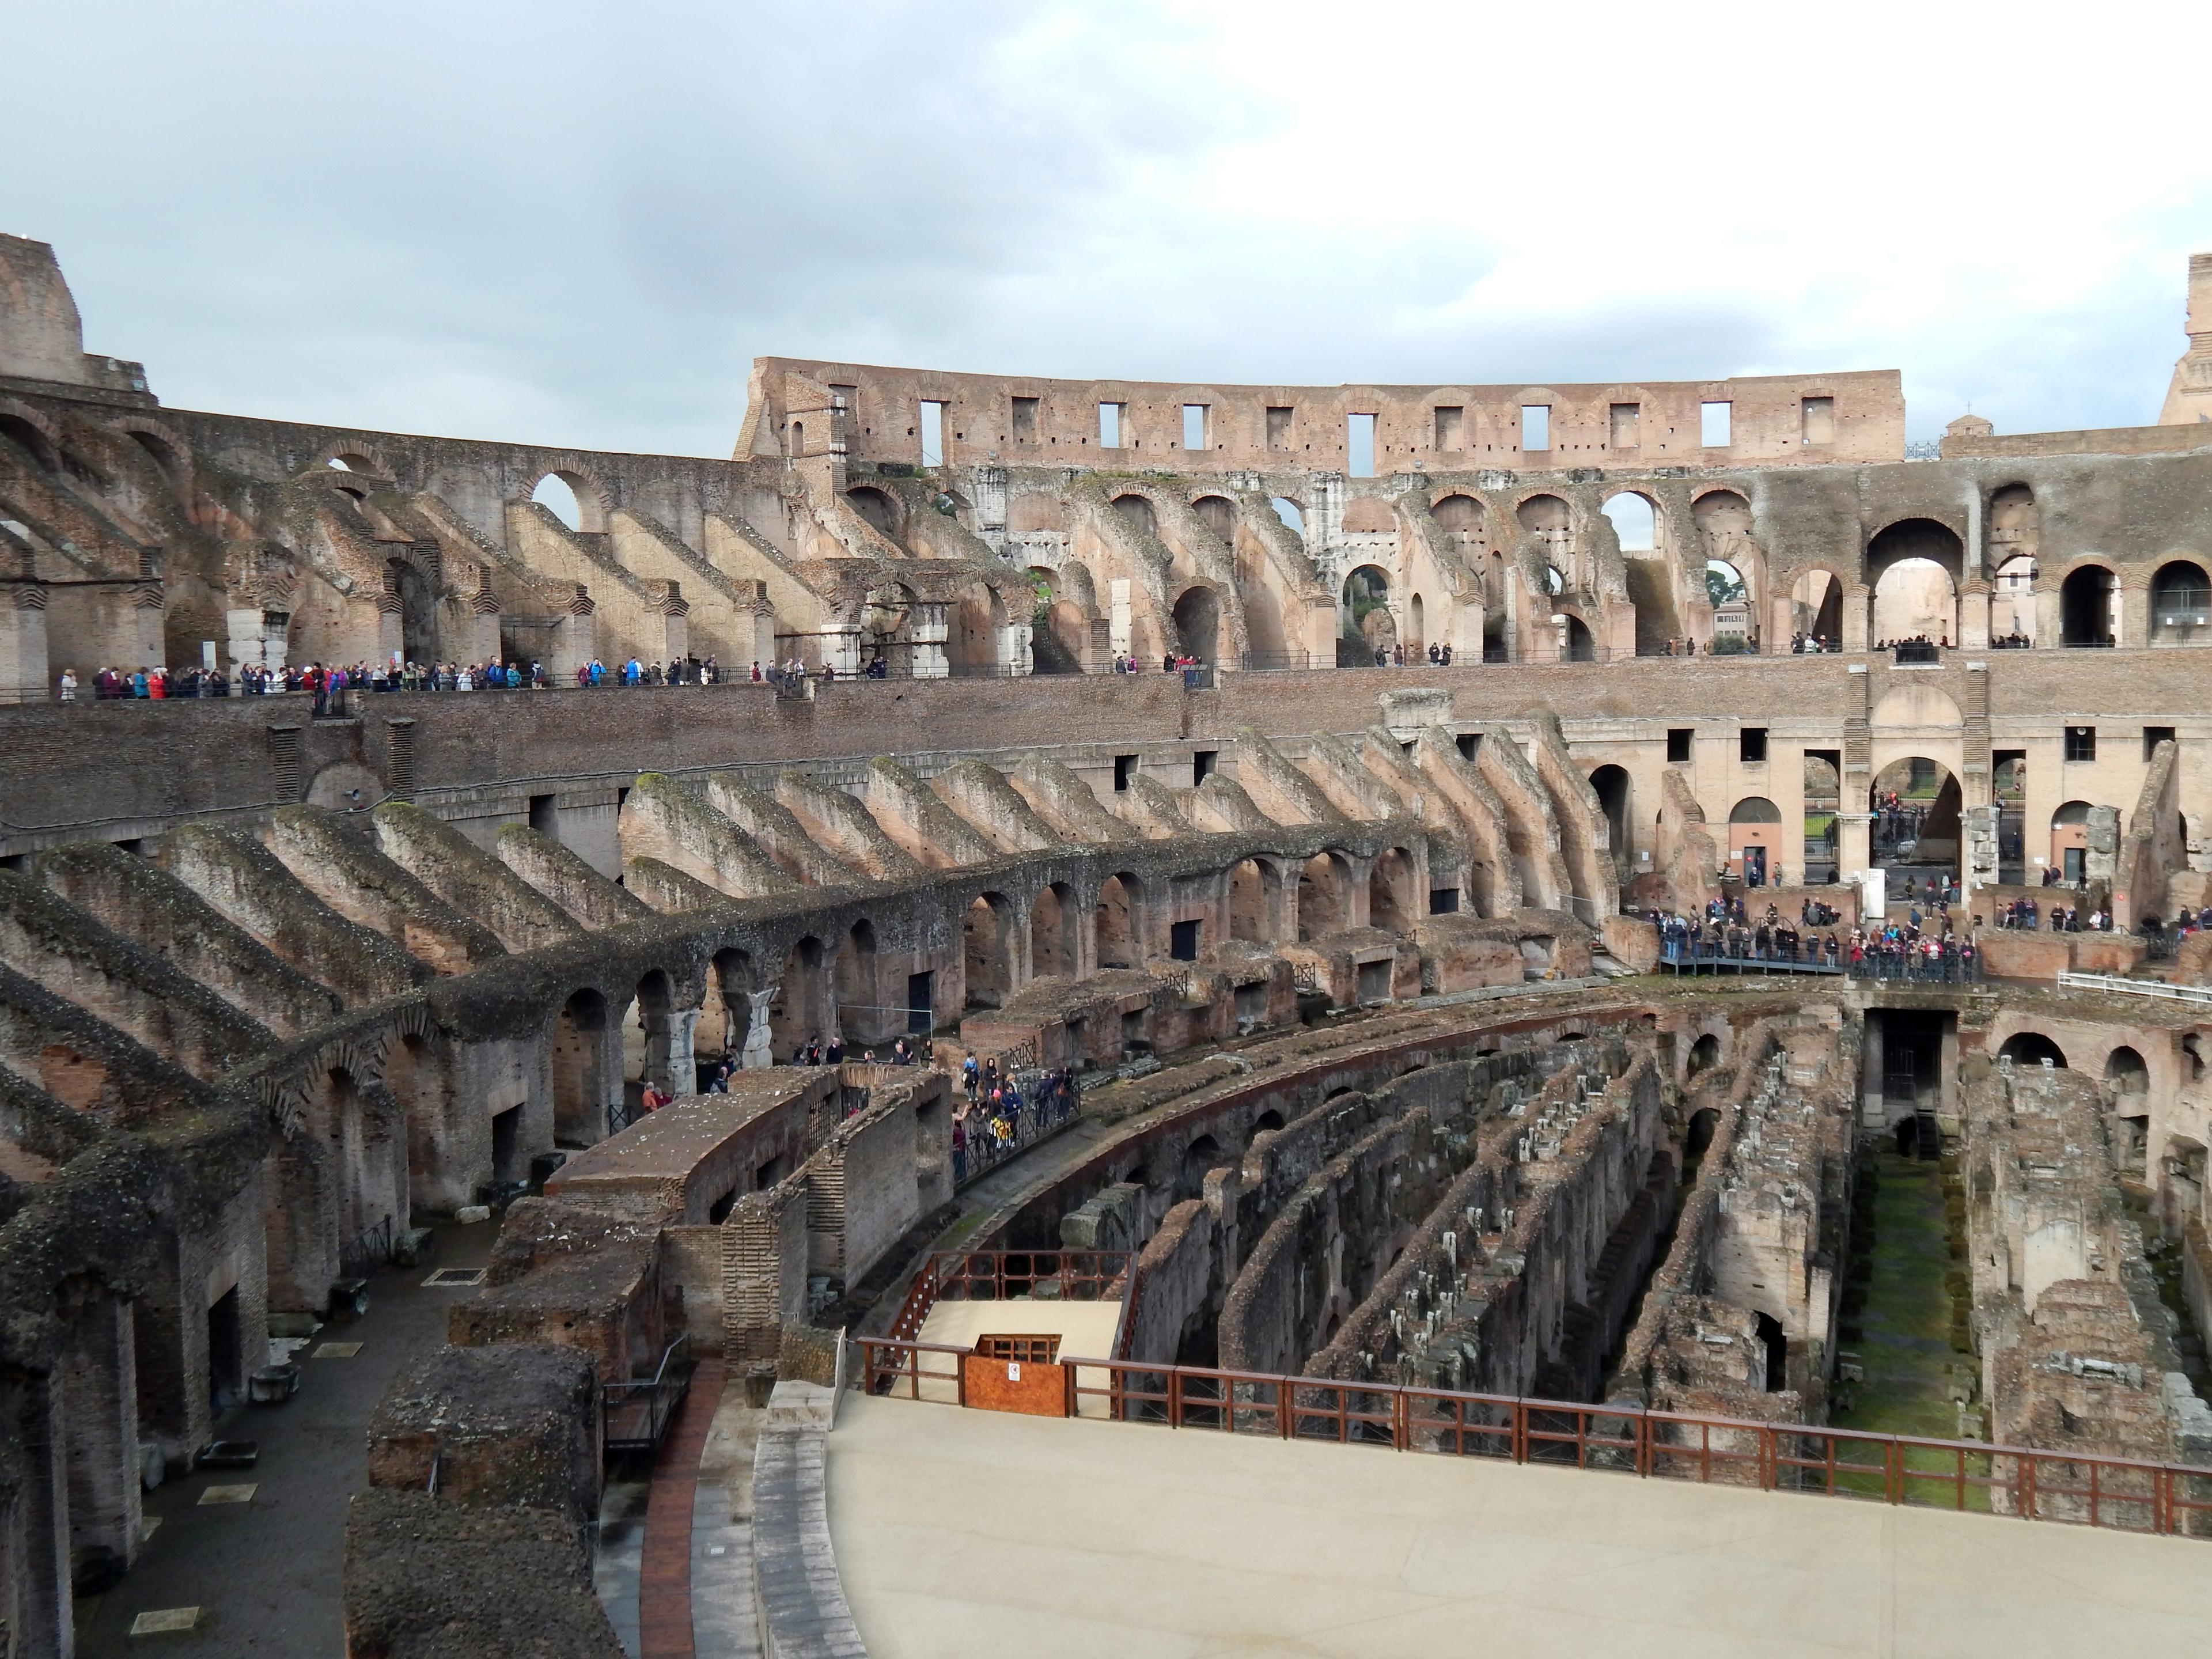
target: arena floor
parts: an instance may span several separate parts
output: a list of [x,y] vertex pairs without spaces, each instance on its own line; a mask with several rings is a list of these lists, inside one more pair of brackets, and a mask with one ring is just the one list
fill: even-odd
[[1347,1659],[1487,1650],[1534,1656],[1612,1652],[1720,1659],[1798,1656],[2073,1656],[2096,1650],[2202,1659],[2203,1609],[2212,1606],[2212,1542],[2153,1539],[1814,1498],[1637,1481],[1630,1478],[1123,1425],[1034,1419],[852,1395],[829,1443],[830,1514],[839,1568],[860,1632],[876,1659],[1047,1652],[1060,1659],[1291,1655]]

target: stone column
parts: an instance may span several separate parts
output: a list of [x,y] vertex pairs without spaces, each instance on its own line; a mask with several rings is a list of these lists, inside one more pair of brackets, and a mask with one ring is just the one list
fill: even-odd
[[137,1409],[131,1316],[128,1301],[94,1291],[70,1327],[58,1372],[65,1406],[70,1540],[72,1552],[99,1548],[112,1551],[126,1566],[137,1555],[142,1523],[137,1448]]
[[549,678],[554,684],[566,688],[574,686],[577,670],[593,657],[595,643],[594,605],[585,586],[578,584],[568,603],[566,614],[557,619],[552,646],[552,660],[549,665]]
[[909,635],[912,642],[913,677],[920,680],[947,678],[950,669],[944,650],[947,634],[946,607],[941,604],[918,604],[914,607],[909,621]]
[[[0,702],[43,702],[52,695],[48,659],[46,621],[47,593],[44,584],[30,580],[0,588]],[[89,681],[100,665],[66,665],[78,670],[81,698],[89,701],[94,692]]]
[[1869,649],[1873,636],[1871,630],[1871,594],[1869,589],[1859,583],[1845,586],[1841,608],[1843,621],[1843,646],[1845,653],[1863,653]]
[[1995,805],[1970,806],[1962,810],[1962,882],[1971,902],[1974,890],[1997,883],[1999,861],[1999,809]]

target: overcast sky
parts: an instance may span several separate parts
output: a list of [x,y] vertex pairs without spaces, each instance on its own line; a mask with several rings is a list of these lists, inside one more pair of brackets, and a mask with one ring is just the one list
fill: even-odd
[[182,407],[583,447],[727,454],[739,430],[749,359],[765,353],[1060,376],[1333,384],[1645,380],[1892,367],[1903,370],[1914,437],[1930,437],[1969,404],[2006,431],[2150,422],[2180,349],[2186,252],[2212,246],[2212,155],[2198,99],[2203,4],[1561,4],[955,0],[929,5],[382,0],[377,4],[0,0],[9,154],[0,170],[0,228],[55,244],[96,351],[143,360],[162,399]]

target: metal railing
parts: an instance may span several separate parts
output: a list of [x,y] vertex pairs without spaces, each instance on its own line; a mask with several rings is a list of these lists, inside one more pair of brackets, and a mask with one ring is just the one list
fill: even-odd
[[655,1451],[688,1390],[691,1373],[690,1340],[688,1332],[670,1342],[652,1376],[624,1382],[601,1384],[602,1457]]
[[1079,1115],[1079,1088],[1073,1074],[1014,1072],[1009,1074],[1024,1103],[1012,1124],[1012,1139],[1003,1142],[988,1133],[990,1115],[987,1099],[963,1107],[966,1115],[962,1143],[953,1149],[955,1188],[975,1180],[1073,1123]]
[[393,1230],[392,1218],[388,1214],[378,1223],[360,1231],[342,1247],[339,1253],[341,1279],[368,1279],[378,1268],[389,1264],[392,1257]]
[[[2002,1515],[2152,1534],[2212,1538],[2212,1469],[2136,1459],[1849,1430],[1814,1425],[1764,1423],[1613,1406],[1063,1356],[1066,1414],[1288,1440],[1307,1440],[1620,1473],[1623,1474]],[[963,1348],[890,1339],[862,1339],[856,1383],[872,1394],[964,1405]]]
[[2199,1006],[2212,1006],[2212,987],[2174,984],[2156,981],[2128,979],[2114,975],[2060,970],[2056,978],[2060,988],[2117,993]]
[[1025,1251],[980,1249],[940,1253],[930,1257],[918,1272],[890,1328],[891,1339],[908,1345],[925,1322],[930,1308],[939,1300],[998,1301],[1034,1293],[1037,1285],[1049,1283],[1060,1300],[1098,1300],[1129,1277],[1133,1255],[1127,1250],[1060,1249]]

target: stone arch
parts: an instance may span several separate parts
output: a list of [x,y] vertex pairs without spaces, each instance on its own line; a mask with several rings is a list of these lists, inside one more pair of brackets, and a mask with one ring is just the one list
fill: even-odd
[[1094,910],[1097,962],[1101,968],[1140,968],[1146,957],[1143,883],[1133,872],[1123,871],[1110,876],[1101,884]]
[[750,992],[757,988],[751,956],[745,950],[732,945],[716,951],[708,963],[708,988],[695,1044],[695,1052],[706,1055],[719,1055],[734,1062],[742,1053],[750,1024]]
[[1869,718],[1871,730],[1923,729],[1959,730],[1963,726],[1963,714],[1957,702],[1948,694],[1936,687],[1915,682],[1894,685],[1874,705]]
[[1346,574],[1340,590],[1340,633],[1343,642],[1351,648],[1352,665],[1372,665],[1374,651],[1391,649],[1397,642],[1397,628],[1389,601],[1389,585],[1387,573],[1379,566],[1370,563],[1358,565]]
[[1064,882],[1053,882],[1041,889],[1031,903],[1030,916],[1030,955],[1034,974],[1073,979],[1078,972],[1078,944],[1073,888]]
[[1739,875],[1748,887],[1765,886],[1778,880],[1784,854],[1782,815],[1773,800],[1763,796],[1749,796],[1738,800],[1730,811],[1728,826],[1728,861],[1731,871]]
[[1591,662],[1596,659],[1595,640],[1587,623],[1571,609],[1562,607],[1559,614],[1565,618],[1565,636],[1560,659],[1569,662]]
[[1215,492],[1198,495],[1191,503],[1193,510],[1209,532],[1226,546],[1233,548],[1238,523],[1238,512],[1236,503],[1226,496]]
[[[1718,1036],[1711,1031],[1698,1036],[1691,1046],[1686,1062],[1687,1075],[1693,1078],[1719,1063],[1722,1058],[1722,1045]],[[1713,1117],[1717,1123],[1717,1113]]]
[[1659,552],[1663,544],[1663,511],[1656,499],[1639,489],[1622,489],[1607,496],[1600,508],[1614,528],[1620,551],[1625,555]]
[[2059,585],[2060,645],[2073,647],[2108,647],[2118,641],[2117,609],[2119,592],[2118,573],[2115,566],[2100,557],[2075,560],[2068,568]]
[[411,557],[391,557],[386,562],[380,610],[396,619],[396,631],[384,634],[384,650],[398,649],[407,661],[428,663],[440,658],[436,629],[436,601],[434,583]]
[[2052,812],[2050,825],[2049,866],[2061,871],[2069,886],[2081,883],[2087,845],[2087,822],[2093,804],[2078,799],[2064,802]]
[[966,1005],[969,1009],[1001,1007],[1020,981],[1014,931],[1015,917],[1012,903],[1002,894],[988,891],[970,900],[962,918]]
[[1408,630],[1407,642],[1409,658],[1418,658],[1423,652],[1426,643],[1425,623],[1425,605],[1423,595],[1417,592],[1411,595],[1408,603]]
[[[1959,779],[1948,766],[1923,754],[1893,757],[1877,769],[1869,790],[1868,810],[1875,815],[1870,831],[1877,864],[1957,872],[1960,848],[1962,796]],[[1899,797],[1899,817],[1893,820],[1885,816],[1884,799],[1893,792]]]
[[1790,598],[1789,633],[1812,636],[1830,648],[1839,648],[1843,635],[1843,605],[1845,587],[1840,574],[1826,566],[1814,566],[1801,572],[1793,583]]
[[1349,902],[1350,866],[1342,854],[1331,850],[1319,853],[1305,861],[1299,873],[1297,895],[1297,936],[1299,943],[1310,942],[1351,926]]
[[148,455],[167,483],[179,489],[190,482],[197,463],[191,445],[167,424],[141,416],[131,416],[108,422],[110,429],[131,440]]
[[0,438],[10,439],[30,453],[34,465],[51,476],[61,471],[60,454],[63,444],[58,427],[48,416],[13,398],[0,398]]
[[2160,564],[2150,582],[2149,634],[2151,644],[2197,643],[2212,638],[2212,579],[2204,562],[2192,556],[2176,556]]
[[1270,496],[1270,507],[1285,526],[1303,540],[1304,510],[1304,504],[1296,498],[1280,495]]
[[1409,932],[1424,909],[1416,903],[1413,885],[1414,867],[1410,855],[1401,847],[1386,849],[1376,860],[1369,877],[1369,925],[1385,931],[1402,933]]
[[888,1039],[904,1029],[904,1013],[887,1017],[884,1006],[889,1000],[880,993],[877,933],[868,918],[855,919],[833,959],[832,975],[837,1033],[849,1041],[866,1043]]
[[1589,780],[1608,824],[1611,853],[1619,878],[1625,882],[1632,875],[1632,781],[1626,769],[1615,763],[1605,763],[1593,769]]
[[623,1065],[625,1085],[652,1085],[666,1093],[678,1092],[674,1084],[683,1083],[682,1092],[690,1092],[696,1079],[677,1079],[671,1076],[674,989],[670,974],[656,967],[641,975],[635,988],[623,1024]]
[[886,492],[872,485],[861,484],[850,487],[845,492],[846,499],[858,514],[885,537],[896,541],[898,537],[902,518],[898,503]]
[[2057,1068],[2066,1068],[2068,1062],[2063,1048],[2051,1037],[2040,1032],[2023,1030],[2014,1033],[2000,1047],[1997,1056],[2002,1060],[2009,1060],[2018,1067],[2039,1066],[2047,1059]]
[[1274,940],[1272,898],[1279,886],[1280,878],[1266,861],[1255,857],[1241,860],[1229,872],[1229,933],[1231,939],[1259,944],[1272,944]]
[[[534,479],[526,496],[545,508],[578,533],[596,534],[606,532],[611,502],[608,490],[592,476],[576,465],[564,465],[547,469]],[[563,514],[559,492],[549,489],[549,480],[557,482],[565,490],[573,504],[574,523]]]
[[549,1060],[554,1105],[554,1135],[556,1145],[578,1148],[592,1145],[607,1133],[605,1073],[607,1012],[605,996],[596,988],[585,986],[571,993],[555,1018]]
[[314,465],[324,469],[362,475],[373,479],[388,481],[395,479],[395,473],[381,450],[356,436],[334,441],[319,450]]
[[1126,491],[1111,498],[1110,506],[1127,521],[1147,536],[1157,538],[1158,532],[1158,516],[1154,503],[1147,495],[1133,491]]
[[1901,518],[1881,527],[1867,541],[1865,555],[1866,580],[1875,597],[1870,630],[1874,639],[1908,639],[1925,631],[1930,638],[1959,642],[1956,592],[1965,576],[1964,544],[1956,530],[1936,519],[1921,516]]
[[1480,543],[1486,538],[1487,512],[1480,499],[1460,490],[1449,490],[1432,501],[1430,510],[1432,519],[1448,533]]
[[1203,584],[1190,587],[1176,599],[1172,609],[1172,617],[1181,651],[1204,664],[1218,661],[1220,626],[1219,593],[1212,587]]
[[777,994],[768,1010],[772,1054],[778,1064],[788,1064],[811,1041],[828,1038],[832,994],[830,953],[821,939],[811,933],[798,939],[787,952],[777,983]]
[[2142,1054],[2130,1044],[2114,1046],[2106,1058],[2103,1079],[2117,1097],[2146,1096],[2150,1087],[2149,1068]]
[[948,629],[945,647],[949,674],[957,677],[991,676],[1000,672],[999,649],[1008,619],[1007,606],[994,586],[978,580],[963,586],[948,611]]

